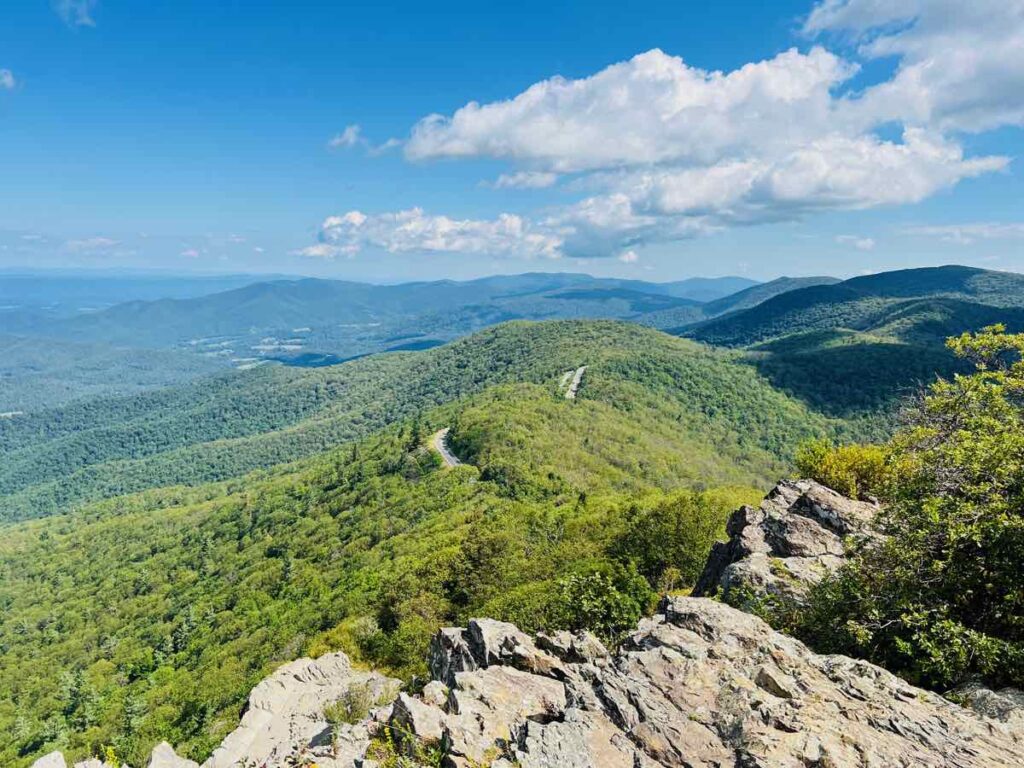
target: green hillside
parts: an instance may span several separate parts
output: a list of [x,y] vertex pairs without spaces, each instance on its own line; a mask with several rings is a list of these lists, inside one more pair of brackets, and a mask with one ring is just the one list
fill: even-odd
[[[1024,328],[1024,276],[964,267],[952,266],[882,273],[831,284],[820,284],[792,290],[768,299],[753,308],[735,311],[680,331],[687,336],[715,345],[747,348],[747,360],[774,385],[823,414],[846,421],[852,433],[861,438],[884,439],[890,434],[900,403],[939,376],[945,377],[966,370],[964,364],[944,347],[945,338],[1003,322],[1010,330]],[[751,289],[752,293],[765,290],[771,283]]]
[[[370,437],[291,466],[204,487],[158,489],[105,501],[52,519],[7,525],[0,547],[0,730],[13,736],[0,747],[0,762],[18,768],[57,745],[78,756],[101,744],[113,744],[123,757],[137,764],[156,741],[167,738],[200,759],[234,726],[249,688],[276,664],[301,654],[343,648],[362,660],[408,677],[420,673],[426,644],[435,628],[481,614],[514,620],[526,628],[585,625],[613,637],[649,608],[656,590],[691,585],[731,509],[754,498],[786,466],[778,451],[824,429],[825,422],[769,387],[731,357],[645,329],[602,322],[510,325],[465,341],[451,365],[481,375],[474,354],[499,368],[504,354],[535,363],[534,382],[491,386]],[[423,445],[427,433],[451,425],[451,443],[468,464],[447,471]],[[589,365],[578,399],[566,400],[559,382],[567,360]]]
[[174,350],[146,350],[121,348],[99,343],[79,343],[54,340],[0,335],[0,413],[29,412],[88,398],[123,395],[180,384],[199,377],[225,370],[226,362]]
[[829,285],[841,282],[836,278],[821,276],[795,278],[781,277],[771,281],[751,286],[745,289],[721,298],[705,303],[702,307],[705,317],[715,317],[726,313],[750,308],[779,295],[802,288],[818,285]]
[[8,520],[52,514],[79,503],[166,485],[204,483],[315,454],[436,405],[506,382],[549,383],[577,365],[590,365],[581,397],[627,407],[638,398],[656,399],[695,441],[714,435],[726,450],[734,451],[753,478],[769,478],[794,448],[793,437],[840,428],[772,388],[767,381],[740,363],[736,353],[716,351],[639,326],[603,321],[506,324],[429,351],[378,356],[322,369],[259,369],[133,397],[85,402],[0,423],[0,443],[5,459],[0,470],[0,515]]
[[[893,331],[901,338],[917,337],[940,343],[952,328],[958,333],[971,326],[993,322],[993,318],[1002,317],[1017,325],[1024,321],[1024,275],[957,266],[894,271],[855,278],[831,285],[817,285],[784,292],[750,309],[730,313],[703,323],[687,331],[686,335],[709,343],[730,346],[744,346],[793,333],[842,328],[866,332]],[[940,326],[934,324],[937,314],[944,319]]]

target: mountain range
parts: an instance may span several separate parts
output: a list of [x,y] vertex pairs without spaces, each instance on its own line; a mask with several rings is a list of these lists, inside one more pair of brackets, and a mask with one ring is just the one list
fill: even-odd
[[[29,333],[9,336],[8,380],[31,389],[32,376],[12,360],[30,360],[41,383],[48,363],[70,366],[58,379],[71,383],[76,349],[92,349],[99,369],[128,361],[162,370],[162,355],[211,366],[137,382],[125,393],[84,389],[0,418],[0,734],[0,763],[21,768],[57,747],[77,759],[105,746],[136,765],[164,738],[200,761],[235,727],[250,687],[282,662],[335,649],[410,682],[424,678],[427,646],[438,628],[485,614],[532,630],[555,626],[600,626],[610,639],[650,609],[656,593],[693,587],[712,542],[723,535],[730,510],[753,501],[793,469],[796,452],[808,441],[888,436],[906,393],[962,366],[942,345],[944,336],[997,321],[1020,328],[1024,277],[959,266],[854,278],[805,278],[718,287],[740,290],[708,299],[714,284],[660,286],[571,275],[527,275],[461,283],[373,286],[325,281],[272,281],[189,298],[129,302],[98,312],[48,319]],[[339,356],[354,339],[388,354],[356,354],[338,364],[227,366],[190,335],[221,332],[247,341],[287,326],[292,334],[324,342],[295,352]],[[364,330],[361,337],[330,333],[348,321]],[[452,463],[433,448],[443,438]]]

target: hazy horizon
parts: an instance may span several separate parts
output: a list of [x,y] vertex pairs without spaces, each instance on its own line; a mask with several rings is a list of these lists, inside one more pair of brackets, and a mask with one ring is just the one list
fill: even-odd
[[238,8],[195,0],[133,8],[103,0],[15,3],[0,30],[0,120],[5,183],[0,186],[0,267],[161,269],[178,273],[303,275],[373,282],[456,279],[534,271],[585,272],[597,276],[669,281],[695,276],[854,276],[861,273],[951,263],[1024,270],[1023,182],[1018,168],[1024,120],[1024,27],[1015,2],[875,4],[866,0],[788,0],[768,5],[741,0],[715,5],[592,5],[584,15],[571,4],[529,3],[511,8],[440,5],[425,14],[412,4],[341,9],[312,0]]

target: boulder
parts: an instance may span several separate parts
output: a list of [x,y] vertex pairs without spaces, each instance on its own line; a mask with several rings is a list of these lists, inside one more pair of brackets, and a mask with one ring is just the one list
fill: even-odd
[[718,595],[731,604],[745,606],[752,600],[777,600],[799,606],[812,585],[840,567],[852,548],[876,541],[880,538],[870,527],[878,511],[877,504],[849,499],[814,481],[781,481],[757,507],[744,506],[732,514],[727,524],[728,541],[715,544],[693,591],[694,596]]
[[[644,620],[615,655],[572,661],[573,637],[560,632],[538,638],[534,646],[560,660],[560,665],[533,672],[519,668],[519,654],[497,653],[486,668],[456,674],[443,704],[437,687],[422,699],[410,697],[401,705],[416,713],[414,729],[435,740],[439,731],[447,765],[536,768],[720,768],[724,766],[874,766],[878,768],[1005,767],[1024,765],[1024,738],[1006,723],[992,720],[909,684],[874,665],[840,656],[816,655],[800,642],[774,631],[759,618],[710,599],[666,598],[653,618]],[[446,639],[460,634],[446,629]]]
[[32,768],[68,768],[65,759],[61,752],[55,751],[44,756],[38,759],[32,764]]
[[[391,702],[401,683],[376,673],[354,670],[346,654],[332,653],[315,660],[304,658],[285,664],[253,689],[239,726],[232,732],[203,764],[203,768],[232,768],[247,761],[268,768],[280,768],[300,754],[314,754],[322,768],[341,764],[332,759],[333,728],[324,715],[325,707],[347,696],[369,704]],[[365,726],[361,729],[345,731],[345,752],[362,754],[371,737]]]
[[555,656],[540,649],[532,638],[511,624],[490,619],[472,619],[466,628],[446,628],[437,633],[431,642],[428,659],[428,664],[434,679],[450,686],[454,685],[458,673],[485,669],[493,665],[506,665],[543,675],[557,674],[562,667],[561,661]]
[[153,749],[147,768],[199,768],[199,764],[193,761],[178,756],[173,748],[166,742],[162,742]]
[[949,694],[951,699],[958,701],[985,716],[1002,722],[1016,731],[1024,738],[1024,691],[1014,688],[1005,688],[998,691],[994,691],[978,683],[968,683],[957,688]]

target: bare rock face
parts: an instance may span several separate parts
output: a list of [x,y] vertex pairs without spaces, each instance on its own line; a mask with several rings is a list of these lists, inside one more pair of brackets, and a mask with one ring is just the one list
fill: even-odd
[[193,761],[178,756],[173,748],[166,742],[162,742],[155,747],[153,751],[147,768],[199,768],[199,764]]
[[[410,768],[426,762],[452,768],[784,768],[859,766],[871,768],[1008,768],[1024,765],[1024,733],[1016,724],[1020,701],[1008,692],[971,691],[990,710],[991,718],[908,684],[874,665],[845,657],[818,655],[754,616],[707,598],[664,599],[656,616],[644,620],[615,654],[588,634],[555,633],[534,639],[507,623],[474,620],[466,629],[444,629],[435,639],[431,662],[445,679],[429,683],[420,695],[398,694],[394,680],[354,669],[342,653],[287,664],[254,689],[241,724],[205,764],[203,768],[270,767],[316,764],[320,768],[374,768],[372,740],[391,745]],[[371,711],[370,716],[330,733],[323,712],[325,706],[355,692],[359,701],[392,701]],[[149,768],[196,768],[164,744],[155,749]],[[37,761],[36,768],[67,768],[58,752]]]
[[770,598],[798,604],[804,599],[809,588],[842,565],[851,545],[859,545],[878,538],[869,527],[878,510],[876,505],[847,498],[813,481],[782,481],[772,490],[757,508],[745,506],[734,512],[727,524],[728,541],[715,544],[705,567],[693,591],[694,596],[720,594],[727,603],[743,606],[750,599]]
[[[348,696],[354,696],[362,706],[391,701],[397,692],[400,682],[375,673],[355,670],[344,653],[333,653],[315,660],[300,659],[283,666],[255,687],[251,693],[246,711],[237,729],[231,733],[204,764],[202,768],[231,768],[249,762],[267,768],[285,766],[299,754],[316,756],[318,765],[324,768],[352,764],[336,761],[333,729],[324,716],[325,707]],[[341,736],[343,751],[349,754],[361,753],[369,742],[369,730],[364,726],[345,729]]]
[[[529,656],[536,671],[524,671],[519,653],[499,655],[484,668],[456,673],[444,701],[436,688],[422,698],[402,696],[390,724],[413,756],[415,742],[441,744],[448,767],[518,765],[522,768],[718,768],[725,766],[768,766],[987,767],[1024,765],[1024,734],[906,683],[876,666],[844,657],[816,655],[798,641],[778,633],[756,617],[711,600],[695,598],[665,599],[657,616],[643,622],[617,654],[567,661],[567,638],[540,639]],[[448,648],[461,655],[460,635],[470,647],[479,633],[473,629],[444,631]],[[558,648],[561,659],[543,648]]]
[[65,759],[61,752],[57,751],[46,755],[36,760],[33,764],[32,768],[68,768]]
[[[819,655],[750,614],[704,597],[668,598],[613,654],[590,633],[553,632],[533,638],[509,623],[480,619],[438,632],[430,646],[429,665],[434,678],[417,696],[398,691],[398,682],[374,673],[355,670],[343,653],[283,665],[253,690],[242,722],[201,768],[316,766],[320,768],[380,768],[381,764],[454,768],[1000,768],[1024,767],[1024,694],[1014,690],[991,691],[974,685],[955,692],[966,707],[912,686],[877,666],[841,656]],[[697,588],[703,593],[762,594],[800,601],[812,583],[841,564],[850,547],[872,539],[873,504],[851,501],[813,482],[780,483],[758,508],[743,507],[729,521],[729,541],[716,547]],[[155,749],[148,768],[198,768],[163,743]],[[350,724],[331,726],[324,715],[325,706],[340,701],[349,704]],[[68,768],[56,752],[36,762],[35,768]]]
[[987,717],[1003,722],[1024,736],[1024,691],[1014,688],[1005,688],[995,692],[977,683],[968,683],[951,692],[950,697],[961,702],[966,706]]

